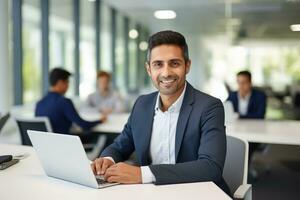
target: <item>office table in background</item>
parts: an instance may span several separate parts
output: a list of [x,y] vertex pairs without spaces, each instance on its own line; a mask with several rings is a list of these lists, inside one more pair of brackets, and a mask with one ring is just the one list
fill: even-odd
[[217,199],[223,200],[231,199],[226,194],[213,183],[209,182],[156,186],[152,184],[124,185],[120,185],[101,189],[95,189],[53,178],[47,177],[41,165],[33,148],[29,147],[13,145],[0,144],[0,154],[13,154],[28,153],[31,155],[15,165],[0,172],[0,199],[7,200],[26,200],[69,199],[75,200],[78,199],[87,199],[91,200],[95,199],[108,200],[112,199],[125,200],[144,199],[142,200],[165,199],[180,200],[188,198],[189,199],[199,199],[206,200]]
[[[272,144],[295,145],[300,145],[300,121],[285,120],[283,121],[261,120],[254,120],[245,119],[241,120],[237,120],[226,125],[226,134],[229,135],[244,139],[249,142],[265,143]],[[130,113],[125,113],[123,114],[115,114],[109,115],[107,122],[94,127],[94,132],[116,133],[120,133],[123,129],[126,123]],[[84,114],[83,117],[91,120],[97,117],[95,114]]]
[[227,125],[226,130],[227,135],[231,135],[237,137],[247,140],[249,142],[266,143],[271,144],[294,145],[300,145],[300,122],[298,121],[287,120],[285,121],[260,120],[238,120],[234,122]]
[[[127,122],[130,113],[123,113],[121,114],[112,114],[108,115],[107,121],[105,123],[97,125],[92,129],[94,132],[107,133],[115,133],[119,134],[123,130],[124,126]],[[86,120],[95,120],[100,118],[100,114],[99,113],[89,112],[81,112],[80,115]]]

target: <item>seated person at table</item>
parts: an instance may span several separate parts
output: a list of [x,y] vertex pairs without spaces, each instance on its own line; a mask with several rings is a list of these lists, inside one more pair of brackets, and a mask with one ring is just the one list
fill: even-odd
[[264,119],[266,110],[266,95],[262,92],[253,88],[252,85],[251,77],[251,73],[248,71],[242,71],[237,74],[238,91],[232,92],[229,94],[228,101],[232,102],[234,109],[234,111],[238,113],[240,118],[255,119]]
[[51,71],[49,76],[50,86],[51,86],[49,92],[37,103],[35,111],[35,116],[45,116],[49,118],[52,128],[54,132],[58,133],[69,134],[72,123],[74,123],[81,127],[82,129],[87,130],[105,121],[106,117],[99,118],[99,120],[93,121],[87,121],[82,119],[77,112],[71,100],[63,96],[68,91],[69,83],[69,76],[72,74],[62,68],[56,68]]
[[[93,162],[91,166],[95,174],[102,174],[107,182],[113,182],[133,184],[142,183],[153,183],[157,185],[208,181],[212,181],[229,194],[229,189],[222,176],[226,152],[226,139],[224,121],[224,109],[220,100],[194,89],[186,80],[186,75],[189,71],[191,63],[188,53],[188,47],[184,36],[177,32],[169,31],[162,31],[151,36],[148,42],[148,53],[146,67],[148,74],[158,91],[147,95],[140,96],[136,101],[127,123],[122,132],[111,145],[104,149],[100,157]],[[135,151],[137,166],[124,163]]]
[[110,88],[110,84],[111,76],[108,72],[103,71],[99,71],[97,75],[97,90],[93,93],[88,96],[87,101],[88,106],[91,107],[95,108],[100,112],[106,114],[115,113],[119,113],[124,112],[124,105],[122,100],[120,96],[114,91]]
[[[232,102],[234,109],[234,111],[238,113],[240,118],[243,119],[263,119],[265,118],[266,106],[266,95],[262,92],[253,88],[252,85],[252,77],[250,72],[248,71],[242,71],[237,74],[238,91],[232,92],[229,94],[228,101]],[[260,144],[256,143],[249,143],[249,166],[251,163],[251,159],[252,161],[253,154],[258,148]]]

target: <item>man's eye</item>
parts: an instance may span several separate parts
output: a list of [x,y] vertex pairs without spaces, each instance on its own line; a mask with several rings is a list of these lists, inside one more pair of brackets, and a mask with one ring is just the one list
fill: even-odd
[[171,62],[171,66],[172,66],[176,67],[180,65],[180,63],[178,62]]
[[157,63],[153,63],[153,67],[161,67],[162,65],[162,63],[158,62]]

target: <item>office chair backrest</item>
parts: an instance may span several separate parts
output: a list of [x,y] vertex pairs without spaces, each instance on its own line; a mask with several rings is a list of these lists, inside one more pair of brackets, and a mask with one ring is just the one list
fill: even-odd
[[0,132],[4,126],[9,118],[10,117],[10,113],[8,113],[5,115],[0,117]]
[[224,101],[226,102],[223,102],[225,117],[225,125],[227,125],[235,122],[238,118],[238,114],[234,112],[234,108],[232,102],[228,101]]
[[298,92],[295,94],[294,101],[295,102],[293,102],[295,107],[298,108],[300,108],[300,92]]
[[238,138],[231,136],[227,136],[227,151],[224,168],[223,171],[223,176],[230,189],[233,194],[241,184],[247,184],[248,166],[248,142]]
[[19,128],[20,133],[21,137],[22,145],[27,145],[32,146],[32,145],[27,133],[27,130],[32,130],[41,131],[52,132],[52,130],[50,122],[48,118],[46,117],[36,117],[34,118],[17,118],[16,121]]

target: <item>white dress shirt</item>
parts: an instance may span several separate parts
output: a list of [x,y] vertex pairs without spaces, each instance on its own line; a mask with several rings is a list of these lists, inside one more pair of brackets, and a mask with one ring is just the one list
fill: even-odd
[[87,105],[90,107],[95,108],[99,111],[101,112],[107,110],[107,109],[111,109],[113,113],[120,113],[125,111],[125,107],[123,101],[121,97],[117,92],[111,91],[105,96],[103,96],[97,89],[97,91],[89,95],[87,99]]
[[248,111],[248,107],[250,98],[251,96],[251,92],[243,98],[238,92],[238,111],[240,115],[246,115]]
[[[177,122],[182,104],[186,88],[186,83],[184,89],[184,90],[178,99],[171,105],[167,111],[163,112],[161,109],[161,105],[160,94],[158,94],[156,103],[155,108],[155,113],[153,123],[151,139],[150,144],[150,157],[152,161],[152,164],[176,164],[175,157],[175,142]],[[148,166],[141,166],[142,180],[143,183],[148,183],[155,182],[155,177]]]
[[[184,89],[179,98],[171,105],[167,111],[163,112],[161,108],[160,94],[158,94],[155,107],[155,113],[152,128],[152,132],[150,144],[150,156],[152,160],[152,164],[176,164],[175,157],[175,143],[176,131],[177,123],[179,115],[183,100],[186,89],[186,83]],[[148,166],[142,166],[141,169],[142,179],[142,183],[151,183],[156,181],[155,177]],[[108,159],[115,162],[112,157],[104,157]]]

